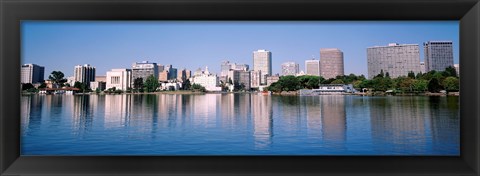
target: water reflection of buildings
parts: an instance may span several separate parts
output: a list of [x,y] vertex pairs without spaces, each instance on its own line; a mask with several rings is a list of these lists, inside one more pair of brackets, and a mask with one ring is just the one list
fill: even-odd
[[252,95],[251,108],[252,106],[253,128],[253,132],[255,143],[255,148],[266,148],[270,146],[272,142],[273,131],[272,108],[272,101],[270,96],[256,95]]
[[321,96],[301,96],[300,98],[305,100],[300,102],[304,103],[301,107],[305,108],[304,109],[303,111],[305,114],[307,122],[306,126],[307,128],[307,134],[309,138],[320,139],[322,138],[322,108],[321,110],[320,102]]
[[207,127],[214,127],[216,126],[217,118],[217,109],[220,105],[220,94],[206,94],[202,95],[197,95],[193,96],[193,102],[192,100],[193,108],[193,124],[195,125],[199,125]]
[[83,134],[88,132],[91,128],[93,123],[94,109],[93,107],[97,105],[97,103],[96,98],[91,98],[94,96],[85,95],[82,95],[78,96],[74,96],[74,98],[72,112],[73,120],[72,118],[73,125],[71,126],[73,126],[72,130],[74,130],[74,134]]
[[42,111],[44,102],[44,96],[21,96],[21,121],[22,133],[28,132],[30,128],[31,129],[35,128],[39,128],[42,120]]
[[346,134],[346,121],[345,100],[345,96],[333,95],[324,95],[320,97],[321,111],[320,113],[322,117],[322,133],[324,142],[330,147],[334,147],[338,149],[345,148]]
[[431,134],[432,144],[432,148],[435,152],[447,154],[459,154],[460,146],[459,147],[460,140],[459,135],[460,137],[459,108],[460,110],[459,104],[458,97],[448,96],[450,97],[429,97],[426,105],[425,112],[426,126]]
[[371,126],[372,130],[372,140],[374,149],[380,154],[390,154],[403,153],[406,151],[411,151],[420,153],[424,152],[426,139],[424,125],[424,114],[421,107],[425,107],[425,101],[418,100],[419,97],[382,97],[380,98],[373,99],[370,101]]
[[128,124],[132,110],[132,96],[130,95],[106,95],[104,96],[105,102],[105,106],[104,127],[107,128],[112,128],[125,126]]

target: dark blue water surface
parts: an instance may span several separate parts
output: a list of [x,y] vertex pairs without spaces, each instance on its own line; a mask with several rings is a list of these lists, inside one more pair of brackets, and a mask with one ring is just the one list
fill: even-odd
[[311,96],[269,96],[254,94],[211,94],[195,95],[163,94],[125,95],[30,95],[21,97],[22,106],[21,133],[21,155],[28,155],[459,155],[459,97],[393,96],[377,97],[333,95]]

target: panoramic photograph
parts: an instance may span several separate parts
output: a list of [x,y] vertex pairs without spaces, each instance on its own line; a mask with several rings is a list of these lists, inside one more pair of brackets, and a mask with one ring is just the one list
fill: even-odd
[[259,156],[266,155],[299,156],[460,156],[460,112],[459,21],[21,21],[21,69],[20,78],[21,100],[21,155],[26,156]]

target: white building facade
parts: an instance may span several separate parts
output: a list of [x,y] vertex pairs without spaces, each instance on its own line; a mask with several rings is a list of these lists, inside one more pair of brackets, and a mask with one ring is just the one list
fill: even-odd
[[21,83],[39,83],[44,82],[44,68],[45,67],[34,64],[25,64],[21,66]]
[[258,50],[253,52],[253,70],[256,71],[261,71],[262,76],[261,77],[261,84],[266,84],[266,77],[270,75],[272,75],[272,54],[270,51],[264,50]]
[[387,46],[376,46],[367,48],[368,75],[369,79],[371,79],[382,72],[382,70],[385,75],[388,71],[390,78],[395,78],[401,76],[407,76],[409,72],[413,71],[415,74],[420,72],[420,63],[419,48],[418,44],[403,44],[391,43]]
[[111,69],[113,70],[107,72],[106,79],[106,89],[109,89],[114,87],[118,90],[125,90],[130,89],[133,83],[132,70],[130,69]]
[[202,74],[196,74],[193,78],[192,84],[198,84],[204,87],[208,91],[221,91],[221,87],[218,86],[219,82],[218,77],[214,74],[209,73],[208,68],[207,66],[206,69]]
[[281,67],[282,67],[282,75],[297,75],[299,72],[299,64],[298,64],[294,62],[287,62],[283,63]]
[[307,75],[311,75],[320,76],[320,61],[318,60],[312,59],[310,60],[306,60],[305,63],[305,71],[306,69],[305,74]]

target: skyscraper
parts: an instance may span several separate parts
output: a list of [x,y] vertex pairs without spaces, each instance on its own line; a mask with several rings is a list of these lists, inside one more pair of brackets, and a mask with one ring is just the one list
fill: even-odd
[[304,74],[308,75],[311,75],[320,76],[320,64],[319,60],[315,60],[313,57],[311,60],[306,60],[305,63],[305,67],[306,73]]
[[132,64],[132,84],[138,78],[142,78],[143,80],[144,83],[150,75],[153,75],[157,80],[158,78],[158,67],[156,63],[151,63],[147,61],[142,61],[144,62],[136,62]]
[[39,83],[44,81],[44,68],[45,67],[34,64],[25,64],[21,66],[21,83]]
[[286,62],[282,64],[282,75],[294,75],[294,76],[299,73],[299,64],[298,64],[294,62]]
[[326,48],[324,49],[320,49],[320,76],[321,76],[326,79],[334,78],[337,76],[343,76],[344,74],[344,62],[343,53],[341,50],[334,48]]
[[266,83],[266,76],[268,76],[272,74],[272,54],[270,51],[264,50],[258,50],[253,52],[253,70],[257,71],[261,71],[261,84],[265,85]]
[[84,64],[86,65],[79,65],[75,66],[74,71],[74,81],[76,82],[80,82],[86,84],[89,88],[90,86],[90,82],[96,81],[95,80],[95,67],[90,66],[89,64]]
[[420,65],[419,48],[418,44],[403,44],[391,43],[387,46],[376,46],[367,48],[368,73],[368,77],[371,79],[382,72],[386,74],[388,72],[391,78],[395,78],[401,76],[407,76],[409,72],[413,71],[415,74],[420,72]]
[[451,41],[428,41],[423,44],[424,46],[424,54],[426,70],[428,72],[433,70],[440,71],[444,71],[445,69],[446,68],[450,66],[454,67],[453,58],[453,46],[452,48],[453,42]]

